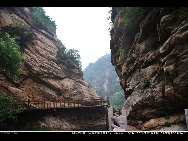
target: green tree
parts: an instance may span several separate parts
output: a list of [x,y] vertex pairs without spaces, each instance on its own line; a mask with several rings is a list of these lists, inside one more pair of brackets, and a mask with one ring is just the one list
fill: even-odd
[[60,60],[60,61],[65,63],[71,67],[75,68],[79,68],[81,71],[81,65],[79,51],[74,49],[67,49],[64,47],[62,48],[58,47],[57,56]]
[[18,50],[20,49],[18,44],[16,43],[15,38],[12,38],[8,33],[0,32],[0,73],[3,73],[7,75],[12,79],[13,79],[21,73],[20,71],[22,58],[21,52]]
[[116,7],[115,9],[119,12],[123,13],[124,19],[124,23],[128,25],[129,28],[132,28],[139,24],[139,22],[150,9],[151,11],[151,8],[147,7]]
[[124,92],[122,91],[118,92],[114,93],[115,94],[111,96],[110,99],[110,103],[111,107],[115,108],[115,110],[120,109],[124,106],[125,98]]
[[37,27],[50,30],[51,31],[56,34],[56,26],[55,21],[54,21],[48,16],[46,14],[43,8],[41,7],[32,7],[31,9],[32,15],[32,19],[33,25],[35,25]]
[[21,109],[19,108],[13,108],[12,105],[14,104],[14,100],[9,96],[5,94],[0,94],[0,129],[3,130],[8,130],[13,128],[13,126],[17,121],[17,116],[20,112],[21,114]]

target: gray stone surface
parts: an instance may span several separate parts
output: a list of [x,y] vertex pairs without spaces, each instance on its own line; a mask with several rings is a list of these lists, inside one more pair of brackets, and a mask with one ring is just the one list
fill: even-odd
[[155,131],[188,131],[186,128],[186,125],[184,124],[179,124],[177,125],[172,125],[169,127],[164,127],[157,130],[152,130]]

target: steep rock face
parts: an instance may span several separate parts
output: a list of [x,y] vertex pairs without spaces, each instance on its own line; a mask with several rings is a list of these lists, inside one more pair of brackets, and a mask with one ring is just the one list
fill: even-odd
[[34,33],[34,38],[32,42],[27,44],[27,46],[21,47],[22,54],[23,58],[23,62],[21,70],[21,75],[17,80],[13,82],[9,80],[4,76],[0,74],[0,91],[8,94],[14,97],[17,101],[22,100],[27,100],[28,98],[32,100],[40,99],[51,100],[60,98],[69,99],[82,99],[86,100],[89,98],[99,98],[98,94],[92,89],[88,85],[78,73],[78,69],[73,69],[69,66],[65,64],[59,63],[57,56],[58,47],[64,47],[60,40],[59,41],[55,34],[48,30],[37,28],[32,25],[30,8],[0,8],[0,27],[12,24],[13,23],[20,23],[26,25],[32,29]]
[[147,14],[141,22],[139,28],[129,29],[123,22],[124,18],[121,13],[114,14],[114,29],[112,29],[111,40],[112,62],[120,79],[120,83],[125,92],[126,100],[124,107],[127,111],[129,123],[143,130],[149,130],[149,128],[145,128],[143,124],[152,119],[157,118],[162,116],[162,112],[171,110],[174,113],[183,113],[184,109],[188,107],[188,97],[187,93],[188,89],[188,67],[188,46],[188,8],[178,8],[169,13],[162,15],[162,8],[152,8]]

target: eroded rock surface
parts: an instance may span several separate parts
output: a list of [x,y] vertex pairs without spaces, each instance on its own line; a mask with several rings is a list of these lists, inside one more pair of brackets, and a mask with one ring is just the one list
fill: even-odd
[[56,35],[48,30],[37,28],[32,25],[30,8],[0,8],[0,27],[5,26],[12,24],[18,23],[23,24],[29,27],[33,30],[34,34],[34,38],[32,42],[27,44],[27,46],[21,47],[22,54],[23,58],[23,64],[21,70],[21,76],[14,82],[7,80],[5,76],[0,75],[0,91],[8,94],[14,97],[17,101],[30,99],[33,100],[41,99],[50,100],[61,98],[68,99],[81,99],[86,100],[89,98],[99,98],[98,94],[91,88],[90,89],[88,85],[79,74],[78,69],[74,69],[67,65],[59,62],[56,56],[57,55],[58,47],[64,47],[60,40],[56,36]]

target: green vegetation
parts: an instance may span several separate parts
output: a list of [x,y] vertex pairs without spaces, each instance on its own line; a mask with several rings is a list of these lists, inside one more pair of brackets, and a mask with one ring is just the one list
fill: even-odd
[[173,120],[175,121],[171,124],[186,124],[186,120],[185,119],[181,120],[183,119],[176,119],[178,120]]
[[82,77],[83,77],[83,73],[81,69],[81,67],[78,73],[79,76]]
[[126,66],[130,66],[129,65],[134,63],[136,59],[136,56],[132,54],[129,53],[124,56],[124,57],[126,60]]
[[134,28],[137,24],[138,25],[140,20],[143,19],[144,15],[152,8],[138,7],[115,7],[115,9],[119,12],[123,13],[124,17],[124,24],[128,24],[126,25],[130,28]]
[[164,117],[167,119],[169,119],[171,115],[172,116],[174,113],[173,109],[158,109],[157,112],[159,115],[159,116]]
[[81,77],[83,77],[82,67],[81,65],[79,51],[74,49],[67,49],[64,47],[58,47],[57,56],[57,57],[61,63],[65,63],[68,66],[75,69],[75,68],[78,69],[78,75]]
[[18,50],[20,49],[18,44],[16,43],[15,38],[11,37],[8,33],[4,32],[0,32],[0,73],[6,74],[10,79],[14,79],[15,77],[20,75],[21,72],[20,72],[22,57],[21,52]]
[[88,82],[88,87],[91,88],[92,88],[91,84],[89,83]]
[[33,39],[33,33],[32,29],[28,27],[25,25],[18,23],[14,23],[16,24],[12,24],[5,26],[2,27],[1,31],[4,32],[8,33],[11,37],[15,38],[15,41],[21,46],[26,46],[29,41],[30,43]]
[[[62,48],[58,47],[57,56],[58,59],[59,57],[60,61],[65,63],[69,66],[73,68],[79,68],[81,71],[81,65],[79,51],[74,49],[67,49],[64,47]],[[81,73],[80,75],[82,75]]]
[[13,126],[14,126],[16,122],[17,124],[17,116],[20,112],[21,114],[21,109],[19,108],[13,108],[12,106],[14,103],[13,99],[9,96],[5,94],[0,94],[0,129],[7,130],[14,128]]
[[[98,93],[100,97],[104,97],[106,96],[110,97],[110,100],[113,104],[110,105],[114,107],[115,108],[119,107],[118,108],[122,107],[122,100],[124,104],[125,98],[118,95],[120,94],[124,95],[123,92],[122,88],[121,88],[119,80],[114,68],[111,63],[111,54],[106,54],[108,55],[103,56],[100,58],[94,63],[90,63],[84,70],[84,80],[90,84],[93,89]],[[114,94],[115,95],[114,98],[116,99],[111,98]],[[116,93],[118,94],[115,94]]]
[[125,96],[123,91],[119,91],[121,92],[116,92],[115,94],[110,97],[110,106],[114,108],[116,110],[120,109],[124,106],[125,100]]
[[120,46],[117,51],[113,56],[116,57],[120,56],[120,53],[124,53],[124,51],[122,47],[123,46]]
[[38,7],[33,7],[31,8],[32,16],[32,21],[35,26],[46,30],[46,29],[51,31],[56,34],[56,26],[55,21],[53,21],[50,17],[46,15],[44,10],[42,9],[44,8]]
[[115,41],[119,41],[118,40],[122,35],[123,31],[124,30],[118,27],[115,27],[114,30],[115,34],[116,32]]
[[169,122],[165,122],[164,126],[169,127],[171,126],[171,123]]
[[62,94],[62,92],[61,91],[57,91],[56,94],[57,96],[61,96]]
[[169,126],[176,124],[174,125],[179,124],[186,124],[185,118],[184,120],[178,119],[176,121],[175,119],[172,123],[168,122],[165,122],[164,126],[169,127],[171,127]]

